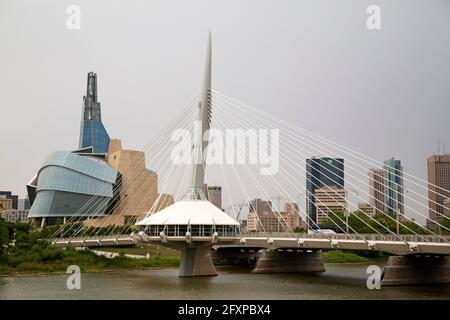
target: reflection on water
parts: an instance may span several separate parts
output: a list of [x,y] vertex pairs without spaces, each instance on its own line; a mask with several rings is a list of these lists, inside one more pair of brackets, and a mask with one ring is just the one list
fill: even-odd
[[178,278],[176,269],[126,271],[91,273],[82,273],[81,290],[70,291],[66,287],[67,274],[63,274],[4,277],[0,279],[0,299],[450,299],[450,286],[425,286],[385,287],[380,290],[367,290],[366,285],[366,264],[327,264],[325,273],[317,274],[252,274],[246,269],[223,267],[218,268],[219,275],[214,277],[186,278]]

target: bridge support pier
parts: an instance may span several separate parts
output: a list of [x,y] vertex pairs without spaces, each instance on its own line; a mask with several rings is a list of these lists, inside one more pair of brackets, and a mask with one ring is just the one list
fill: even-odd
[[429,284],[450,283],[450,260],[445,256],[390,256],[383,270],[381,286],[398,285],[408,285]]
[[179,276],[182,277],[205,276],[216,276],[217,273],[211,259],[210,253],[211,245],[195,246],[185,246],[180,249],[181,251],[181,261],[179,269]]
[[312,272],[324,272],[325,270],[323,260],[320,251],[314,251],[314,252],[296,249],[285,249],[281,250],[261,250],[259,259],[258,260],[256,266],[252,272],[255,273],[289,273]]

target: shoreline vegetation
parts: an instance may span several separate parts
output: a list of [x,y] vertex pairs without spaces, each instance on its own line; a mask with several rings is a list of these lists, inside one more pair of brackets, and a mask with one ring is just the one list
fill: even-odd
[[[171,269],[179,267],[180,257],[154,257],[138,259],[134,258],[130,258],[120,255],[114,258],[108,258],[96,255],[92,252],[84,250],[82,251],[70,249],[74,251],[66,256],[66,259],[59,259],[56,261],[39,262],[31,261],[24,261],[14,266],[8,266],[0,263],[0,277],[9,276],[17,276],[59,274],[65,274],[68,266],[73,265],[79,266],[82,272],[110,272],[124,270],[150,270]],[[325,264],[341,264],[349,263],[353,264],[366,263],[381,263],[387,260],[387,256],[369,257],[350,252],[334,251],[327,251],[322,253]],[[73,252],[77,256],[72,256]],[[59,249],[63,251],[68,249]]]
[[[112,258],[97,254],[91,250],[78,250],[72,247],[63,248],[52,245],[47,240],[53,232],[52,228],[34,229],[30,224],[20,223],[8,223],[0,218],[0,276],[22,274],[36,274],[65,273],[68,267],[72,265],[79,266],[82,272],[95,272],[121,270],[175,268],[179,266],[180,260],[180,253],[176,250],[156,245],[143,245],[121,248],[114,247],[106,248],[92,248],[95,250],[117,254]],[[321,252],[325,263],[357,263],[382,262],[387,259],[387,255],[381,255],[370,252],[350,252],[330,250]],[[142,256],[141,258],[131,257],[126,255]]]

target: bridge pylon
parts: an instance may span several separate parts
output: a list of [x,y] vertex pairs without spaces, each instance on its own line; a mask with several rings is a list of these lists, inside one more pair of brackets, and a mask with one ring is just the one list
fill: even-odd
[[206,164],[204,152],[207,148],[209,139],[205,136],[209,133],[212,115],[211,104],[211,65],[212,59],[211,34],[209,34],[204,75],[201,96],[198,106],[198,112],[197,121],[201,123],[201,131],[192,147],[193,162],[192,167],[192,176],[187,193],[183,199],[155,213],[150,212],[148,216],[137,223],[139,227],[139,233],[132,236],[139,241],[164,245],[181,251],[181,262],[179,270],[179,277],[217,275],[211,260],[210,252],[213,245],[220,243],[232,243],[239,239],[240,229],[240,224],[221,210],[208,201],[203,191],[205,184],[205,170]]

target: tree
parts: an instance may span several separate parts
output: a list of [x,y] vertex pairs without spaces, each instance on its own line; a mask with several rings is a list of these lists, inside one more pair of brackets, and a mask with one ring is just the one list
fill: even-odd
[[[357,211],[355,212],[349,212],[349,217],[346,219],[344,212],[334,212],[329,214],[327,218],[323,222],[323,224],[338,225],[341,230],[346,230],[346,221],[348,221],[349,228],[349,233],[373,233],[378,232],[382,234],[387,234],[391,232],[397,233],[397,223],[395,217],[391,217],[386,214],[378,214],[373,217],[369,217],[361,211]],[[426,234],[430,233],[423,227],[414,222],[405,219],[401,219],[399,229],[400,234]]]
[[7,225],[4,219],[2,218],[0,218],[0,255],[3,255],[8,245],[9,241],[9,233]]
[[296,227],[295,227],[293,231],[296,233],[303,233],[305,232],[305,228],[303,228],[298,226]]

